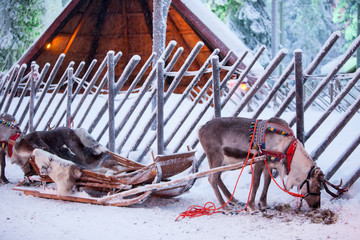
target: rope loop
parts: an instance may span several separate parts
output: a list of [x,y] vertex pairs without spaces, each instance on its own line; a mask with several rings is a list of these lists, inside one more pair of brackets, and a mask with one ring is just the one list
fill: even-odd
[[196,217],[204,216],[205,215],[211,215],[214,213],[219,212],[221,212],[216,210],[218,210],[213,202],[206,202],[204,206],[194,205],[190,206],[186,211],[181,213],[176,219],[177,222],[179,219],[179,218],[183,219],[187,217],[191,218]]

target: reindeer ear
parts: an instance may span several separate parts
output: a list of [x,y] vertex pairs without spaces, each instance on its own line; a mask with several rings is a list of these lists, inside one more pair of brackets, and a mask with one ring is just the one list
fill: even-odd
[[81,177],[82,176],[82,172],[80,168],[81,167],[79,167],[76,165],[71,165],[70,172],[71,170],[71,176],[75,179],[77,179]]
[[324,177],[324,173],[322,172],[320,168],[316,168],[314,172],[313,176],[317,178],[320,177]]

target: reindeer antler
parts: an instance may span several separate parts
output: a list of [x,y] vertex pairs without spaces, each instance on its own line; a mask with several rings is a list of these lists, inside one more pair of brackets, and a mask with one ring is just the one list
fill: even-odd
[[[329,193],[332,197],[336,198],[340,196],[344,193],[348,191],[349,188],[348,187],[344,188],[340,188],[342,185],[342,181],[341,179],[340,184],[336,185],[332,183],[327,180],[322,176],[320,179],[321,183],[322,182],[325,189],[327,193]],[[331,186],[333,188],[339,192],[336,194],[330,191],[330,190],[327,185]]]
[[47,126],[48,130],[52,130],[56,127],[55,126],[54,124],[53,127],[50,126],[51,122],[51,121],[47,123]]

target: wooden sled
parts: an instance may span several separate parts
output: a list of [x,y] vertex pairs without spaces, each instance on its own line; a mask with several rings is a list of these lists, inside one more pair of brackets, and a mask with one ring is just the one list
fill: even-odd
[[[152,194],[161,197],[175,197],[189,190],[193,185],[196,179],[195,178],[184,181],[162,188],[158,188],[126,194],[127,191],[150,185],[157,184],[163,182],[171,182],[171,178],[179,176],[182,174],[192,174],[198,171],[197,162],[195,158],[195,152],[191,152],[161,156],[157,156],[152,164],[146,166],[122,157],[114,153],[109,152],[112,158],[116,160],[123,170],[109,175],[86,169],[82,170],[82,176],[76,181],[76,191],[70,195],[58,196],[56,190],[56,186],[52,179],[46,175],[41,175],[38,167],[33,159],[29,159],[29,162],[33,167],[38,176],[33,176],[22,182],[12,189],[22,191],[26,195],[45,198],[103,205],[120,206],[128,206],[141,203],[148,199]],[[124,196],[108,199],[108,197],[124,192]]]

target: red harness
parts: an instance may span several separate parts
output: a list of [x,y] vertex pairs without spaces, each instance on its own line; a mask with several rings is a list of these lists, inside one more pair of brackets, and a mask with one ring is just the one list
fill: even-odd
[[12,157],[12,149],[15,144],[17,139],[20,135],[20,133],[17,133],[15,134],[8,139],[8,153],[9,157]]
[[20,135],[20,133],[17,133],[12,136],[6,141],[0,141],[1,146],[4,150],[7,145],[8,148],[8,156],[11,157],[12,157],[12,149],[15,144],[17,139]]
[[[255,121],[259,121],[256,128],[250,127],[250,134],[255,134],[255,143],[254,148],[258,150],[261,155],[265,155],[272,160],[278,161],[282,159],[286,159],[287,168],[286,169],[288,175],[291,169],[291,164],[297,145],[298,140],[295,137],[291,129],[274,123],[268,123],[267,121],[257,120]],[[280,135],[289,136],[289,135],[293,137],[293,139],[285,153],[265,149],[265,145],[266,133],[269,131]]]
[[285,153],[274,151],[262,149],[260,148],[259,150],[260,154],[268,156],[273,157],[280,159],[282,159],[286,158],[287,162],[287,173],[288,175],[291,169],[291,164],[296,148],[298,140],[296,139],[294,139],[289,146],[286,152]]

